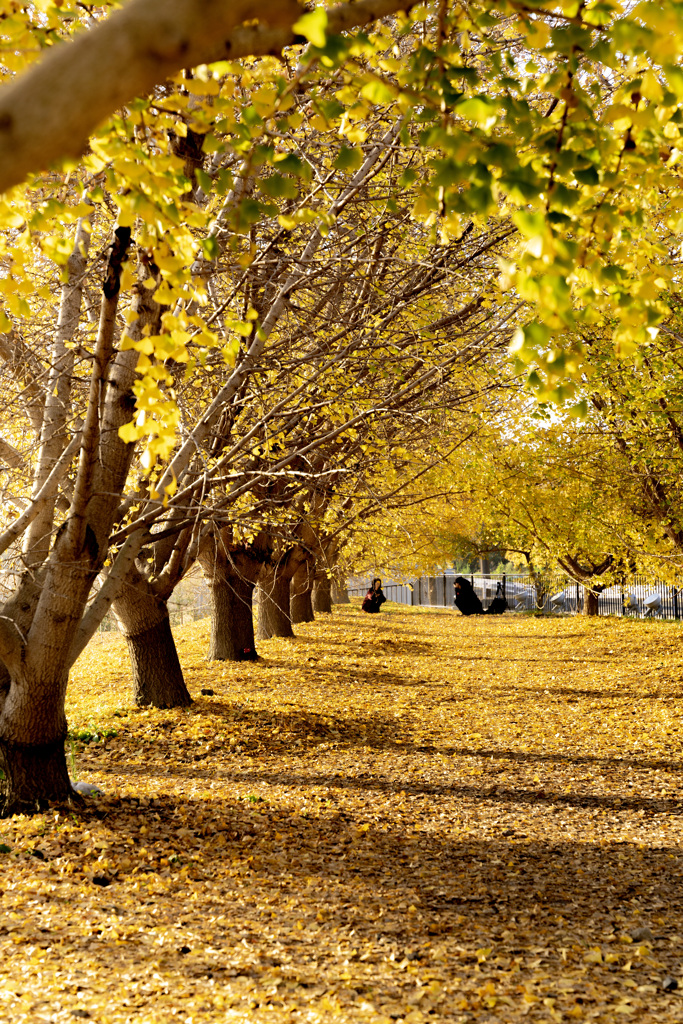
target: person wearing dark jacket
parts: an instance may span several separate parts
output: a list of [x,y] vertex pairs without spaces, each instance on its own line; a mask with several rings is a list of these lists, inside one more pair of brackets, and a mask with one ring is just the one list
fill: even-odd
[[455,578],[455,605],[463,615],[501,614],[509,608],[502,594],[502,586],[498,583],[496,596],[487,610],[484,610],[481,601],[474,591],[471,583],[464,577],[460,576]]
[[378,613],[382,605],[386,600],[381,588],[381,578],[375,578],[363,601],[362,610],[368,613]]
[[459,576],[455,578],[455,605],[464,616],[485,614],[483,608],[481,601],[474,591],[471,583],[465,577]]

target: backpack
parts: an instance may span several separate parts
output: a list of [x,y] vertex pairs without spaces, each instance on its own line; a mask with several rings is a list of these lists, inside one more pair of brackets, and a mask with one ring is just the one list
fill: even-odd
[[492,601],[485,614],[491,614],[495,615],[502,614],[509,608],[508,603],[502,595],[502,586],[499,581],[497,585],[496,595]]

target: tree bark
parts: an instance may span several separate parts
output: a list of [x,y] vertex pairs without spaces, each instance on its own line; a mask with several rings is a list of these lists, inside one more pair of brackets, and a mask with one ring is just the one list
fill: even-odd
[[307,559],[299,568],[292,578],[290,586],[290,619],[293,624],[314,621],[313,592],[311,566]]
[[313,613],[312,594],[312,590],[307,590],[290,597],[290,617],[292,624],[296,624],[314,621],[315,617]]
[[427,582],[428,600],[430,606],[435,606],[438,604],[437,581],[435,577],[428,577]]
[[350,604],[350,600],[347,587],[345,585],[345,580],[344,582],[333,579],[331,583],[331,600],[332,604]]
[[259,597],[257,627],[257,639],[267,639],[273,637],[294,637],[289,609],[290,587],[290,575],[278,570],[277,567],[269,567],[264,569],[259,581]]
[[536,610],[543,611],[547,597],[550,592],[547,581],[542,573],[531,572],[531,578],[536,590]]
[[[117,437],[108,437],[103,445],[100,418],[105,422],[111,410],[112,391],[107,382],[113,348],[121,269],[130,240],[130,229],[116,228],[105,274],[99,324],[89,388],[90,404],[82,427],[80,456],[69,512],[52,545],[50,555],[43,568],[27,574],[0,616],[0,642],[3,660],[11,675],[9,691],[2,695],[0,721],[0,747],[6,779],[4,813],[35,809],[50,800],[73,799],[63,748],[66,735],[65,700],[72,645],[92,584],[105,561],[109,533],[128,471],[132,449]],[[19,617],[25,616],[28,626],[24,630],[6,612],[15,605]]]
[[[60,47],[49,48],[42,58],[0,91],[0,192],[20,183],[29,172],[39,170],[64,156],[78,156],[97,125],[136,96],[143,95],[184,68],[246,56],[277,53],[300,38],[291,29],[302,11],[298,3],[282,0],[212,0],[133,0],[114,14]],[[366,0],[361,4],[342,3],[327,10],[329,36],[411,7],[417,0]],[[87,102],[74,101],[74,97],[87,97]]]
[[582,583],[584,588],[584,601],[583,614],[587,616],[597,616],[599,612],[599,594],[606,588],[607,584],[591,582],[597,576],[601,576],[611,568],[614,562],[614,556],[609,553],[599,564],[587,559],[582,563],[574,556],[566,554],[557,561],[567,574],[577,581]]
[[122,594],[114,601],[112,608],[122,633],[127,641],[131,664],[134,702],[137,706],[151,705],[161,708],[190,706],[192,700],[184,681],[183,675],[171,629],[166,601],[154,594],[146,579],[135,570]]
[[[89,219],[80,218],[77,225],[74,248],[67,263],[68,280],[62,287],[59,316],[50,354],[51,365],[40,435],[40,447],[32,490],[32,501],[43,492],[55,465],[69,443],[66,425],[71,409],[71,388],[73,376],[74,356],[73,348],[68,346],[78,329],[92,223]],[[25,533],[22,547],[25,565],[34,567],[42,564],[49,552],[54,524],[54,513],[59,481],[55,481],[40,505],[40,510]]]
[[331,580],[324,571],[323,573],[317,573],[314,582],[312,599],[313,611],[324,614],[332,614]]
[[261,531],[250,544],[234,544],[231,528],[211,525],[199,545],[197,557],[210,591],[211,599],[211,635],[208,659],[232,661],[254,660],[258,657],[255,645],[253,621],[253,594],[256,581],[271,550],[269,536]]
[[254,583],[234,573],[228,581],[225,577],[213,580],[209,585],[211,604],[211,633],[208,660],[234,661],[255,660],[257,656],[255,645],[253,622],[252,601]]
[[62,704],[57,700],[49,698],[66,692],[67,672],[57,670],[52,679],[40,678],[40,688],[48,698],[42,702],[32,699],[29,674],[19,670],[12,673],[12,687],[6,692],[3,709],[3,733],[0,739],[0,766],[4,772],[2,816],[18,813],[34,813],[45,808],[50,801],[63,801],[74,797],[67,768],[64,746],[67,732],[67,726]]
[[171,628],[167,610],[165,615],[147,630],[126,636],[132,671],[134,703],[138,706],[151,705],[158,708],[165,708],[189,706],[193,701],[186,687]]
[[[31,814],[45,809],[49,803],[70,800],[76,801],[67,769],[64,745],[65,735],[50,744],[15,744],[0,739],[0,765],[5,775],[3,785],[3,801],[0,813],[4,816],[19,813]],[[39,795],[36,786],[36,780],[40,780]]]

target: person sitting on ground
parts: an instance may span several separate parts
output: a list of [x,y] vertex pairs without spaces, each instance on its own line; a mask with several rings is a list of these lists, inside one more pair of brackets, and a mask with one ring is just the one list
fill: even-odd
[[378,613],[382,605],[386,600],[381,588],[381,578],[375,578],[363,601],[362,610],[369,613]]
[[455,592],[455,605],[464,616],[485,614],[483,608],[481,601],[474,591],[472,584],[465,577],[457,576],[454,584]]
[[502,585],[498,582],[496,594],[488,609],[484,610],[481,601],[474,591],[471,582],[461,576],[455,579],[455,605],[463,615],[502,614],[508,609],[508,605],[502,594]]

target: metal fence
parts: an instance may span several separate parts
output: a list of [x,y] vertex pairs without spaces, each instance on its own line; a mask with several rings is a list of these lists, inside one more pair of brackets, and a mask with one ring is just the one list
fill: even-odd
[[[183,590],[182,585],[172,596],[168,602],[168,608],[171,627],[181,626],[209,615],[210,611],[210,603],[208,587],[200,581],[199,585],[195,585],[190,589]],[[99,632],[118,631],[118,626],[112,611],[109,611],[99,626]]]
[[[388,600],[411,606],[442,608],[454,606],[454,580],[457,575],[463,575],[470,581],[485,610],[497,594],[505,598],[511,611],[520,612],[536,610],[549,614],[577,614],[584,610],[586,588],[565,575],[558,573],[541,574],[534,579],[524,574],[465,574],[448,571],[442,574],[418,577],[408,583],[391,580],[383,581],[383,591]],[[675,620],[683,618],[683,586],[675,586],[641,576],[635,576],[621,584],[613,585],[600,592],[598,599],[598,614],[641,618],[654,617]],[[352,596],[364,596],[371,584],[371,579],[355,579],[349,582],[348,593]]]

